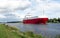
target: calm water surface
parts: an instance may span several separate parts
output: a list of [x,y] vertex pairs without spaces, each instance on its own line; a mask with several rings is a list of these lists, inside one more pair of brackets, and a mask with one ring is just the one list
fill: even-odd
[[8,24],[10,26],[15,26],[19,29],[24,32],[27,31],[32,31],[37,34],[41,34],[45,36],[48,36],[48,38],[54,38],[54,36],[60,34],[60,23],[56,24],[58,23],[49,23],[45,25],[39,24],[28,24],[16,23],[5,23]]

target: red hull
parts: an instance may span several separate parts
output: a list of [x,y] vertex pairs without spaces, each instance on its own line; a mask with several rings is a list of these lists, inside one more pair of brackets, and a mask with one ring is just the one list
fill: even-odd
[[35,19],[31,19],[23,20],[23,23],[26,24],[46,24],[46,23],[48,20],[48,18],[37,18]]

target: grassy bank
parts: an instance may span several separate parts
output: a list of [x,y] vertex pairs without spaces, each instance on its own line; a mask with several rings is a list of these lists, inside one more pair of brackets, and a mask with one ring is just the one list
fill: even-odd
[[10,27],[10,26],[4,24],[0,24],[0,38],[42,38],[42,36],[41,35],[33,34],[35,33],[28,31],[30,32],[22,32],[18,31],[18,29],[14,27]]

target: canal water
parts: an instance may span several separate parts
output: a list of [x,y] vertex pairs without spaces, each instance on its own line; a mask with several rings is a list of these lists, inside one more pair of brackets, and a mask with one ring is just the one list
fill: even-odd
[[42,34],[43,36],[47,36],[47,38],[56,38],[53,36],[60,35],[60,23],[49,23],[45,25],[41,24],[29,24],[17,23],[5,23],[10,26],[14,26],[18,28],[19,30],[23,32],[27,31],[31,31],[37,34]]

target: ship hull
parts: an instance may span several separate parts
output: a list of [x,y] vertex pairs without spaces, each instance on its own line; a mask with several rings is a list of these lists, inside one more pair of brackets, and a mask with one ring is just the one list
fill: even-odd
[[23,20],[23,23],[26,24],[46,24],[48,20],[48,18],[34,18],[36,19],[31,19]]

